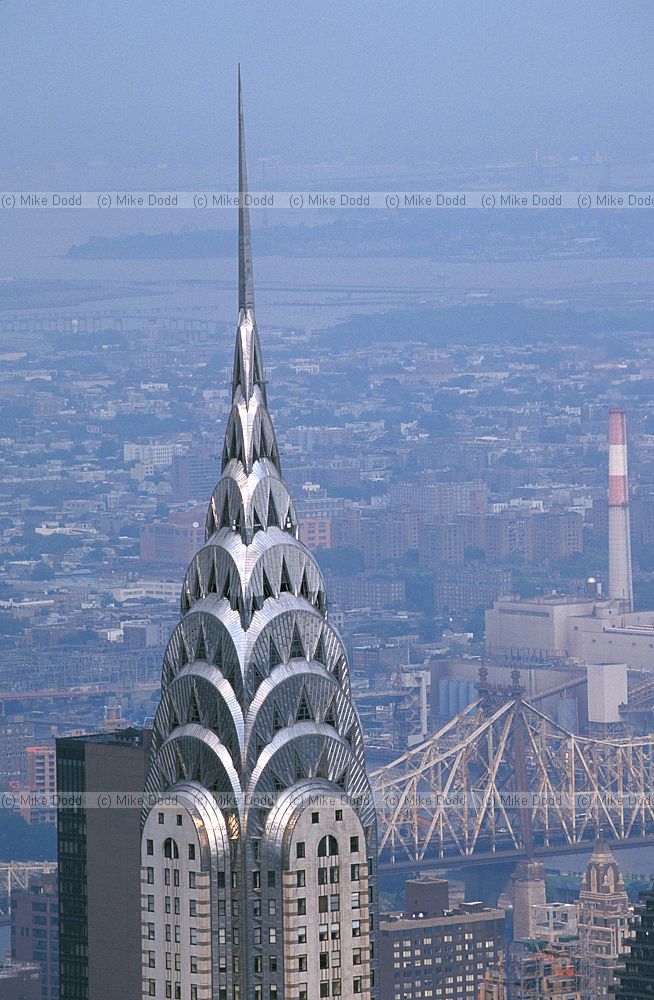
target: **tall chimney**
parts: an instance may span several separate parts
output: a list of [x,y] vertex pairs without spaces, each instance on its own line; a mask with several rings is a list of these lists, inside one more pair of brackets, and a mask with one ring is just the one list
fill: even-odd
[[609,485],[608,492],[609,546],[609,598],[621,600],[626,611],[633,611],[633,596],[627,463],[626,425],[625,410],[619,409],[609,409]]

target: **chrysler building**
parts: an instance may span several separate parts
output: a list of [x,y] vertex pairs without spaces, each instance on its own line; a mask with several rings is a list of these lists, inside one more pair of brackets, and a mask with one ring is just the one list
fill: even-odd
[[296,509],[281,474],[280,456],[268,404],[260,340],[256,327],[241,88],[239,75],[239,170],[238,315],[230,413],[227,421],[220,478],[208,505],[205,543],[192,560],[182,585],[181,617],[164,653],[162,695],[155,719],[147,792],[170,801],[144,810],[142,826],[142,936],[143,996],[184,1000],[317,1000],[324,997],[375,999],[377,866],[375,807],[365,769],[362,730],[352,699],[348,664],[343,642],[329,620],[325,584],[316,560],[298,539]]

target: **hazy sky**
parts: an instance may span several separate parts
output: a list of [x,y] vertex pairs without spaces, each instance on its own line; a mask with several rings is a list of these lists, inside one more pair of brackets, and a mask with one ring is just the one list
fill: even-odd
[[616,160],[650,157],[654,151],[654,4],[649,0],[548,0],[483,0],[410,0],[402,5],[395,0],[285,0],[281,2],[205,0],[0,0],[0,169],[102,160],[117,164],[183,163],[204,168],[214,163],[219,174],[234,163],[236,62],[243,64],[250,157],[276,156],[307,162],[351,160],[369,164],[425,161],[477,163],[531,157],[537,146],[543,153],[604,151]]

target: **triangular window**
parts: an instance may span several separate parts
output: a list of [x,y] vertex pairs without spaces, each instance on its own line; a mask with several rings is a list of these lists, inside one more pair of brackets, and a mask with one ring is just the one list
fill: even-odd
[[265,569],[263,569],[263,593],[264,599],[275,597],[274,592],[267,575]]
[[198,641],[196,649],[196,660],[208,660],[207,645],[204,627],[201,627]]
[[323,633],[321,632],[318,639],[313,656],[314,660],[324,665],[326,662]]
[[229,503],[227,494],[225,495],[222,508],[221,521],[221,527],[225,526],[229,526],[230,522]]
[[296,714],[296,721],[311,721],[315,718],[305,690],[303,690],[300,697]]
[[201,721],[199,706],[195,687],[193,686],[189,700],[188,717],[188,722],[200,723]]
[[189,662],[189,658],[184,639],[182,638],[180,645],[180,654],[179,661],[181,666],[186,666]]
[[286,787],[286,783],[281,780],[274,772],[271,776],[272,780],[273,790],[277,793],[283,791]]
[[346,768],[336,780],[336,784],[344,791],[346,790],[348,778],[348,772]]
[[277,733],[286,727],[286,724],[277,706],[275,706],[273,713],[273,733]]
[[271,638],[269,649],[269,666],[270,670],[274,669],[275,667],[283,662],[276,647],[274,643]]
[[326,751],[323,751],[316,766],[315,773],[316,777],[320,777],[328,780],[329,774],[328,757]]
[[290,659],[300,659],[305,658],[305,653],[297,624],[294,624],[293,633],[290,651]]
[[299,781],[305,779],[307,776],[305,768],[303,763],[297,752],[294,754],[295,762],[295,769],[294,780]]
[[334,697],[329,705],[324,717],[324,723],[337,729],[338,725],[336,707],[336,701]]
[[280,592],[293,592],[293,588],[287,566],[285,560],[282,560]]
[[268,526],[279,526],[279,521],[277,512],[271,491],[269,495],[268,508],[268,513],[267,520]]

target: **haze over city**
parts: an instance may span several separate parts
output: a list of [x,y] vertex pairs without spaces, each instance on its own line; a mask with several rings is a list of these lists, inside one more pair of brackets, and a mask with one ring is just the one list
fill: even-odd
[[453,4],[260,4],[4,1],[1,5],[0,318],[0,1000],[320,1000],[545,1000],[644,997],[651,988],[654,860],[654,231],[653,10],[649,3]]

